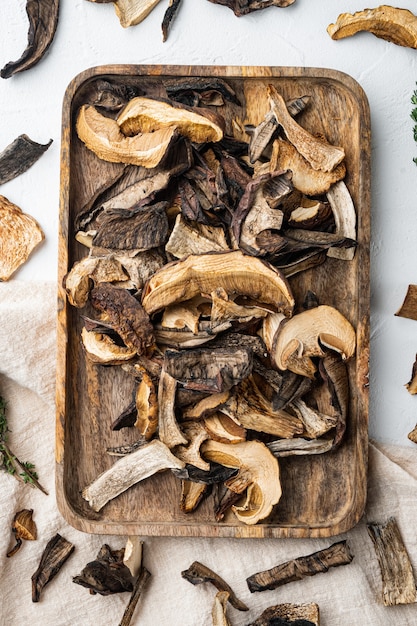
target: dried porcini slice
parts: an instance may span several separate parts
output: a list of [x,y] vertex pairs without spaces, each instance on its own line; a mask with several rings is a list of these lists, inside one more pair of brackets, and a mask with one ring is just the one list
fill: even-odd
[[0,196],[0,281],[7,281],[20,266],[26,262],[29,256],[36,246],[44,240],[44,234],[41,228],[34,218],[26,214],[16,205],[12,203],[4,196]]
[[32,602],[38,602],[44,588],[59,572],[64,564],[74,551],[75,547],[73,544],[57,533],[47,544],[42,554],[37,570],[32,576]]
[[133,590],[134,578],[129,568],[123,561],[125,550],[113,550],[105,543],[100,549],[95,560],[88,563],[83,569],[80,574],[72,578],[73,582],[89,589],[91,594],[99,594],[105,596],[112,594]]
[[332,567],[336,567],[349,564],[353,558],[346,540],[343,540],[317,552],[288,561],[276,566],[269,570],[257,573],[247,578],[248,589],[252,592],[259,592],[267,590],[273,590],[285,584],[318,574],[327,572]]
[[249,611],[248,607],[241,601],[237,597],[230,586],[215,572],[206,566],[195,560],[188,569],[181,572],[181,576],[192,584],[195,585],[206,583],[211,583],[220,591],[226,591],[229,595],[228,600],[233,607],[241,611]]
[[346,13],[340,14],[335,23],[328,26],[327,31],[333,40],[337,40],[354,35],[359,32],[364,31],[368,31],[377,37],[398,45],[417,49],[417,16],[407,9],[397,8],[387,5],[382,5],[372,9],[365,9],[354,14]]
[[27,0],[26,9],[29,21],[28,42],[27,46],[21,57],[17,61],[7,63],[0,72],[1,78],[9,78],[14,74],[28,69],[35,65],[44,55],[53,41],[58,22],[59,8],[59,0]]
[[52,139],[46,144],[41,144],[34,141],[25,134],[19,136],[0,153],[0,185],[5,183],[13,179],[27,171],[42,155],[49,147],[53,141]]
[[319,606],[315,603],[298,604],[285,603],[271,606],[264,610],[260,616],[248,626],[269,626],[273,623],[278,625],[282,623],[282,626],[319,626]]
[[115,10],[120,22],[121,26],[125,28],[136,25],[142,22],[156,6],[161,0],[111,0],[114,2]]
[[163,41],[165,42],[168,36],[169,30],[173,21],[175,18],[179,9],[182,0],[170,0],[169,5],[165,12],[162,23],[162,27]]

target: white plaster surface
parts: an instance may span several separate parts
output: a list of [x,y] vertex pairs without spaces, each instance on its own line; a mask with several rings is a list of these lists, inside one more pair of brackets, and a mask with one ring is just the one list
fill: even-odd
[[[325,29],[342,12],[353,12],[378,4],[355,0],[296,0],[295,4],[285,9],[271,8],[238,19],[229,9],[201,0],[184,0],[167,42],[162,42],[160,24],[169,0],[162,0],[142,24],[126,29],[121,28],[112,4],[99,4],[82,0],[61,0],[60,18],[55,38],[47,54],[35,67],[0,82],[0,151],[20,134],[26,133],[34,140],[45,144],[52,137],[53,144],[37,163],[23,175],[1,187],[1,193],[39,221],[46,235],[46,241],[14,276],[21,281],[55,281],[57,274],[57,246],[59,194],[61,110],[65,89],[74,76],[91,66],[118,63],[153,64],[270,65],[327,67],[349,73],[364,89],[370,104],[372,127],[372,183],[371,306],[370,437],[382,442],[413,446],[406,436],[417,422],[417,399],[405,391],[417,350],[417,322],[393,316],[404,298],[408,284],[417,282],[417,208],[416,189],[417,167],[413,162],[417,147],[413,139],[410,98],[417,81],[417,51],[393,45],[366,33],[337,42],[331,40]],[[26,46],[28,25],[24,0],[0,0],[0,66],[18,59]],[[395,5],[417,12],[416,0],[402,0]]]

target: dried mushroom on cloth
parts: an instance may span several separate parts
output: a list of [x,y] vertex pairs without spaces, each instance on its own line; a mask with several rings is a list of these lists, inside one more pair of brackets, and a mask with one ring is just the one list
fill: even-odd
[[22,264],[26,262],[29,256],[36,246],[40,244],[44,238],[44,234],[38,223],[30,216],[24,213],[19,207],[12,203],[5,196],[0,196],[0,281],[7,281]]
[[[163,471],[170,471],[181,483],[180,511],[191,514],[207,496],[217,501],[213,515],[217,520],[236,518],[239,523],[253,525],[272,516],[286,487],[281,485],[280,456],[327,453],[343,443],[349,411],[349,380],[346,363],[356,355],[356,333],[350,321],[333,305],[293,288],[292,277],[311,268],[314,290],[314,269],[329,259],[342,267],[356,256],[356,210],[343,179],[346,173],[344,148],[306,130],[296,118],[314,102],[303,94],[288,102],[273,85],[264,85],[261,95],[268,111],[264,119],[244,120],[242,98],[223,78],[185,78],[155,80],[144,94],[134,94],[122,105],[99,112],[100,93],[80,101],[76,113],[79,150],[88,150],[89,157],[102,160],[103,170],[115,161],[122,169],[78,208],[75,223],[77,241],[85,246],[85,254],[69,268],[64,281],[69,303],[80,310],[81,340],[91,367],[120,367],[132,376],[134,392],[111,427],[115,431],[129,428],[137,442],[107,449],[116,459],[112,466],[83,488],[82,495],[96,513],[132,486]],[[119,86],[100,83],[110,103],[124,90]],[[292,154],[284,167],[279,161],[283,152]],[[229,106],[234,113],[233,120],[223,113]],[[302,175],[295,176],[301,162]]]

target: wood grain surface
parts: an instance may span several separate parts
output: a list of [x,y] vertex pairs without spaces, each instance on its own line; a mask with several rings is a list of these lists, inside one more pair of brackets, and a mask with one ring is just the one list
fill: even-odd
[[[367,100],[361,88],[351,77],[337,71],[315,68],[270,67],[158,66],[113,65],[93,68],[77,76],[68,87],[63,105],[59,253],[57,407],[56,422],[56,489],[59,509],[69,523],[85,532],[117,534],[228,537],[326,537],[347,531],[360,520],[365,506],[367,473],[368,419],[369,301],[370,173],[370,124]],[[354,260],[349,262],[328,258],[323,265],[289,278],[296,300],[301,302],[307,289],[316,291],[320,303],[336,306],[357,330],[357,356],[349,363],[350,407],[347,430],[343,443],[336,451],[314,456],[284,458],[280,460],[283,495],[270,517],[254,526],[241,525],[231,512],[221,524],[215,521],[210,496],[193,514],[184,514],[179,510],[180,482],[168,472],[157,475],[132,488],[106,505],[100,513],[95,513],[81,496],[81,490],[114,463],[114,458],[105,453],[105,449],[135,441],[134,429],[110,430],[110,424],[131,400],[134,383],[131,376],[120,369],[95,365],[86,359],[80,340],[82,322],[80,311],[69,306],[62,282],[70,267],[86,253],[86,249],[74,240],[74,220],[83,205],[100,185],[122,166],[101,161],[78,140],[74,129],[76,113],[93,82],[108,77],[116,78],[124,83],[151,88],[157,96],[161,91],[161,77],[220,76],[228,81],[242,101],[243,107],[228,103],[220,109],[230,133],[234,116],[244,123],[258,124],[269,108],[265,88],[271,83],[287,99],[307,94],[313,98],[310,105],[303,113],[299,123],[312,132],[323,133],[330,143],[345,147],[347,174],[345,180],[356,206],[358,225],[358,245]]]

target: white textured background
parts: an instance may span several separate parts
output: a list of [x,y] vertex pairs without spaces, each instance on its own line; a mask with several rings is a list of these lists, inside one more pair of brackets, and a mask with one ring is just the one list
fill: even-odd
[[[53,145],[26,174],[2,186],[0,192],[40,222],[47,240],[15,276],[20,281],[55,281],[57,273],[57,233],[59,202],[59,168],[61,109],[65,88],[75,75],[91,66],[116,63],[154,64],[263,65],[313,66],[333,68],[348,73],[362,85],[369,99],[372,124],[372,232],[371,265],[372,311],[370,436],[382,442],[413,446],[406,436],[417,422],[417,399],[408,394],[403,385],[409,380],[417,348],[417,322],[393,317],[401,303],[409,283],[417,283],[417,250],[416,189],[417,167],[412,160],[417,154],[417,146],[413,141],[410,98],[417,81],[416,61],[417,51],[396,46],[365,33],[337,42],[331,40],[325,29],[342,12],[354,12],[375,4],[362,0],[296,0],[295,4],[285,9],[272,8],[237,19],[229,9],[202,0],[184,0],[166,43],[162,43],[160,24],[169,0],[163,0],[142,24],[123,30],[111,4],[96,4],[83,0],[61,0],[60,20],[53,43],[47,54],[34,68],[0,82],[0,152],[22,132],[42,144],[53,138]],[[26,46],[28,25],[24,0],[0,0],[0,66],[18,59]],[[395,5],[417,12],[416,0],[402,0]]]

